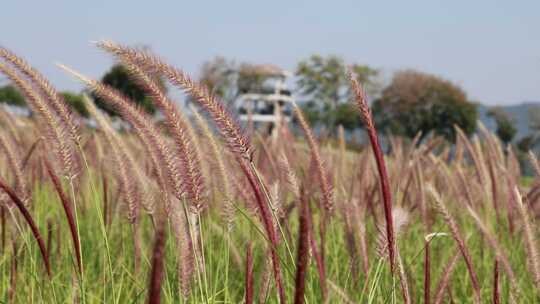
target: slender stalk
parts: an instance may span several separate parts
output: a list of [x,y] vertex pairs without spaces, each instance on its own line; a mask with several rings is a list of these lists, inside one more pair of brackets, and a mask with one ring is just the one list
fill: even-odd
[[161,287],[163,279],[164,266],[165,256],[166,232],[165,225],[163,219],[159,219],[155,234],[150,274],[149,289],[147,304],[157,304],[161,303]]
[[517,298],[519,291],[517,283],[517,278],[513,270],[508,257],[503,250],[494,236],[485,225],[476,212],[472,208],[468,206],[467,209],[469,213],[474,220],[479,230],[481,231],[487,242],[495,253],[502,264],[509,278],[510,284],[510,300],[512,303],[516,303]]
[[444,204],[442,199],[436,191],[432,186],[428,186],[428,190],[433,197],[436,204],[437,208],[442,214],[443,218],[447,225],[450,229],[452,235],[457,244],[462,255],[465,261],[471,282],[473,287],[475,303],[481,303],[480,292],[480,287],[477,275],[473,265],[471,256],[468,248],[462,236],[454,219]]
[[382,191],[386,224],[386,234],[388,243],[391,273],[394,273],[395,255],[395,240],[393,223],[392,218],[392,198],[389,181],[386,169],[383,153],[380,145],[370,109],[368,105],[366,96],[362,88],[352,73],[349,73],[349,78],[355,95],[355,99],[367,131],[376,162]]
[[[327,294],[326,285],[327,280],[326,275],[326,271],[323,259],[317,247],[316,241],[315,239],[312,215],[313,213],[309,204],[307,204],[308,212],[307,222],[309,234],[309,240],[310,248],[315,259],[315,264],[316,262],[317,269],[319,276],[319,282],[323,298],[326,298]],[[302,193],[302,190],[299,191]]]
[[430,269],[431,267],[430,246],[430,241],[426,241],[425,243],[425,247],[424,251],[425,255],[424,260],[424,302],[425,304],[429,304],[431,299],[431,273]]
[[254,295],[253,296],[254,290],[254,280],[253,276],[254,274],[253,263],[253,259],[252,248],[251,243],[247,245],[246,255],[246,259],[245,290],[245,303],[248,304],[252,304]]
[[450,279],[451,276],[454,270],[460,256],[460,254],[459,250],[457,250],[450,259],[447,263],[445,267],[442,272],[443,276],[439,281],[436,291],[435,301],[434,299],[433,303],[435,304],[439,304],[442,302],[445,291],[449,283]]
[[53,183],[55,189],[61,201],[68,223],[73,243],[73,246],[76,258],[78,269],[82,279],[83,273],[82,257],[81,255],[79,235],[78,230],[78,226],[75,220],[71,206],[72,205],[62,188],[60,180],[54,171],[50,163],[45,158],[44,162],[48,173]]
[[294,304],[304,304],[304,299],[306,274],[308,269],[309,257],[309,222],[308,217],[310,216],[305,195],[302,195],[301,202],[299,220],[299,224],[298,243],[296,269],[295,287],[295,291]]
[[24,205],[22,201],[14,191],[12,188],[7,185],[3,179],[0,179],[0,187],[10,198],[14,203],[21,213],[23,217],[29,226],[35,239],[38,244],[42,259],[48,275],[50,278],[52,274],[45,244],[43,239],[31,215],[28,210]]
[[29,65],[26,61],[6,48],[0,46],[0,57],[2,57],[8,62],[9,62],[30,79],[44,94],[47,99],[50,106],[58,115],[62,123],[67,129],[71,137],[74,142],[79,142],[80,138],[78,132],[78,127],[74,120],[73,116],[69,110],[67,105],[60,94],[55,89],[53,85],[41,74],[34,68]]
[[531,266],[535,285],[538,293],[540,290],[540,263],[538,249],[534,227],[529,215],[529,211],[523,201],[520,193],[518,188],[514,186],[514,192],[513,194],[516,199],[518,207],[518,210],[522,218],[524,227],[523,232],[525,237],[526,249],[527,249],[529,262]]
[[[100,229],[106,250],[107,263],[109,275],[110,275],[111,287],[113,298],[115,298],[115,291],[114,287],[115,281],[113,271],[111,254],[108,237],[107,236],[106,226],[103,219],[101,215],[102,211],[101,210],[100,205],[97,199],[93,199],[98,215]],[[83,162],[86,169],[89,175],[90,184],[92,193],[97,194],[97,189],[92,178],[90,167],[83,148],[79,143],[77,146],[82,157]],[[74,200],[75,216],[76,223],[78,223],[76,206],[76,202]],[[74,195],[74,189],[70,184],[73,197]],[[79,231],[76,232],[79,234]]]
[[497,259],[495,259],[494,265],[494,269],[493,274],[494,272],[493,281],[493,304],[500,304],[500,300],[499,281],[499,263]]

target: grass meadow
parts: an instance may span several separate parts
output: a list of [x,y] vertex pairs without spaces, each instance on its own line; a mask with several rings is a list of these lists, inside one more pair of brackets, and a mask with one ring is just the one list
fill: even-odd
[[[478,133],[470,139],[456,127],[457,140],[454,146],[432,135],[422,142],[389,136],[387,150],[383,153],[364,93],[352,74],[351,83],[369,142],[361,148],[348,147],[341,129],[336,138],[316,138],[298,106],[293,109],[302,133],[294,135],[286,123],[280,123],[270,136],[241,126],[219,100],[181,70],[164,62],[158,56],[105,41],[96,45],[124,64],[164,115],[159,124],[116,91],[67,66],[60,67],[115,109],[131,127],[122,131],[112,127],[111,118],[96,109],[90,97],[84,100],[97,126],[87,126],[69,108],[49,82],[25,60],[1,47],[0,71],[24,94],[33,114],[29,119],[0,111],[0,203],[0,303],[535,303],[539,301],[540,277],[536,222],[540,192],[540,167],[534,153],[528,160],[538,175],[523,181],[517,153],[480,125]],[[155,74],[192,97],[195,106],[190,117],[155,83]]]

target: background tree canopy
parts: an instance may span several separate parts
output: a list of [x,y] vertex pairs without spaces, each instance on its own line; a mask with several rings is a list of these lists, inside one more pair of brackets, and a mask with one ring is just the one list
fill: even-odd
[[73,111],[77,113],[81,116],[85,118],[89,118],[89,113],[83,101],[82,96],[82,95],[75,93],[67,91],[65,91],[60,93],[64,99],[67,104],[71,107]]
[[529,123],[530,133],[526,136],[522,138],[518,141],[517,146],[522,152],[526,152],[537,147],[540,140],[540,107],[537,106],[529,110],[528,114],[529,118]]
[[488,111],[488,116],[492,117],[495,121],[497,126],[496,129],[496,133],[502,142],[506,144],[510,143],[513,139],[517,132],[517,130],[513,122],[507,113],[503,112],[500,108],[494,107]]
[[455,141],[455,132],[454,125],[459,126],[467,135],[475,132],[478,115],[476,105],[468,100],[464,91],[458,86],[439,77],[411,70],[397,72],[390,83],[382,92],[380,97],[373,104],[374,117],[379,128],[387,130],[394,134],[413,137],[420,132],[425,136],[432,131],[436,134],[442,136],[451,141]]
[[[155,113],[156,109],[149,96],[147,96],[143,88],[142,88],[132,79],[124,66],[116,64],[102,77],[101,81],[106,84],[118,90],[135,102],[139,106],[147,112],[151,114]],[[98,96],[94,94],[92,94],[97,106],[109,114],[114,116],[117,115],[116,111],[112,108]],[[161,78],[156,78],[161,87],[165,89],[164,83]]]
[[271,76],[264,70],[265,65],[258,65],[247,63],[242,63],[238,64],[223,57],[217,57],[204,63],[201,67],[199,81],[203,84],[214,94],[222,99],[225,103],[230,104],[240,95],[250,92],[252,93],[264,91],[264,82]]
[[[431,132],[453,141],[455,137],[454,125],[459,126],[467,135],[475,132],[478,115],[476,105],[468,100],[466,94],[459,86],[439,77],[411,70],[402,71],[395,73],[390,83],[381,90],[382,85],[378,78],[379,71],[368,66],[355,64],[349,67],[363,85],[370,96],[376,98],[373,104],[373,112],[378,128],[393,134],[414,137],[419,131],[425,136]],[[339,124],[350,131],[363,126],[360,117],[351,103],[352,94],[347,76],[347,67],[342,57],[313,55],[299,63],[295,71],[296,81],[296,91],[308,120],[314,125],[321,124],[333,132]],[[239,94],[263,90],[265,75],[258,72],[257,66],[245,63],[238,64],[222,57],[217,57],[203,64],[200,73],[200,81],[207,86],[212,92],[228,102],[234,101]],[[122,65],[116,64],[101,78],[102,82],[117,89],[134,101],[151,115],[157,110],[144,90],[134,81]],[[503,142],[509,143],[517,133],[512,121],[502,112],[492,108],[489,114],[497,123],[497,133]],[[11,85],[0,87],[0,101],[18,105],[25,105],[24,97]],[[83,117],[89,117],[79,94],[68,92],[62,92],[63,97],[72,108]],[[94,94],[97,105],[111,115],[116,115],[115,111]],[[165,89],[163,79],[157,79],[158,83]],[[536,141],[531,139],[529,144]]]
[[[370,97],[376,100],[373,106],[375,119],[379,127],[398,135],[413,137],[420,131],[425,135],[432,131],[454,141],[454,125],[458,125],[467,134],[474,132],[478,116],[476,105],[468,100],[464,91],[456,85],[439,77],[410,70],[398,72],[387,86],[383,87],[378,70],[365,65],[354,64],[349,66]],[[360,117],[350,102],[353,97],[347,75],[347,66],[342,58],[333,55],[323,56],[315,54],[299,62],[295,70],[296,86],[295,90],[305,115],[312,125],[321,125],[333,131],[340,124],[346,129],[352,130],[362,126]],[[256,66],[244,63],[239,64],[221,57],[217,57],[201,66],[200,81],[207,85],[212,92],[228,102],[234,101],[241,93],[262,91],[265,76],[257,72]],[[505,122],[501,120],[501,132],[512,131],[502,126]]]
[[[347,104],[352,98],[352,94],[349,81],[347,77],[347,67],[343,59],[333,55],[325,57],[318,55],[313,55],[307,59],[300,62],[297,67],[295,73],[297,80],[297,91],[301,98],[304,104],[303,109],[308,114],[307,116],[312,124],[322,123],[332,129],[341,124],[348,129],[353,129],[362,125],[357,113]],[[380,87],[378,79],[379,71],[368,66],[354,64],[349,67],[364,87],[370,96],[376,95]]]
[[0,102],[12,105],[22,106],[26,106],[26,102],[24,97],[14,86],[10,85],[7,85],[0,87]]
[[237,87],[236,83],[238,76],[237,68],[234,61],[218,56],[211,60],[204,63],[201,68],[199,73],[200,73],[199,81],[209,89],[214,94],[219,97],[227,103],[230,103],[237,95]]

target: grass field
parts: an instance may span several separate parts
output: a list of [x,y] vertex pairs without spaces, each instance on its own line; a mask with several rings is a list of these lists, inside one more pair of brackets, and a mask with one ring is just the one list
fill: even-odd
[[[400,138],[389,137],[389,152],[383,155],[364,95],[357,82],[351,81],[370,142],[359,151],[348,149],[342,134],[334,139],[316,139],[298,107],[295,112],[304,136],[294,136],[285,123],[279,125],[272,136],[242,129],[216,98],[182,72],[153,55],[103,41],[97,45],[121,61],[165,115],[160,125],[117,92],[67,67],[62,67],[114,107],[132,128],[120,131],[112,128],[110,118],[95,109],[91,100],[85,100],[98,128],[86,127],[67,107],[47,80],[20,58],[6,49],[0,49],[0,70],[23,92],[35,116],[22,119],[0,111],[0,187],[4,190],[1,195],[0,303],[325,303],[534,303],[539,301],[540,281],[536,221],[540,191],[540,175],[523,180],[517,154],[481,126],[475,138],[467,138],[458,128],[455,146],[433,136],[421,143]],[[149,76],[157,73],[193,97],[198,106],[190,120]],[[540,173],[535,155],[530,155],[531,165]]]

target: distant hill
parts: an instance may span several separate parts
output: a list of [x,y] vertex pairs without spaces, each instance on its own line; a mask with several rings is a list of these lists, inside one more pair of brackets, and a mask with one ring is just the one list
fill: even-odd
[[[516,105],[500,106],[499,105],[500,109],[509,115],[513,121],[518,131],[515,137],[514,141],[517,141],[530,133],[530,128],[529,113],[533,108],[540,107],[540,101],[537,102],[524,102]],[[491,118],[487,116],[487,112],[489,111],[490,107],[483,105],[479,105],[478,108],[479,114],[479,118],[486,127],[491,131],[495,131],[496,125],[495,121]]]

